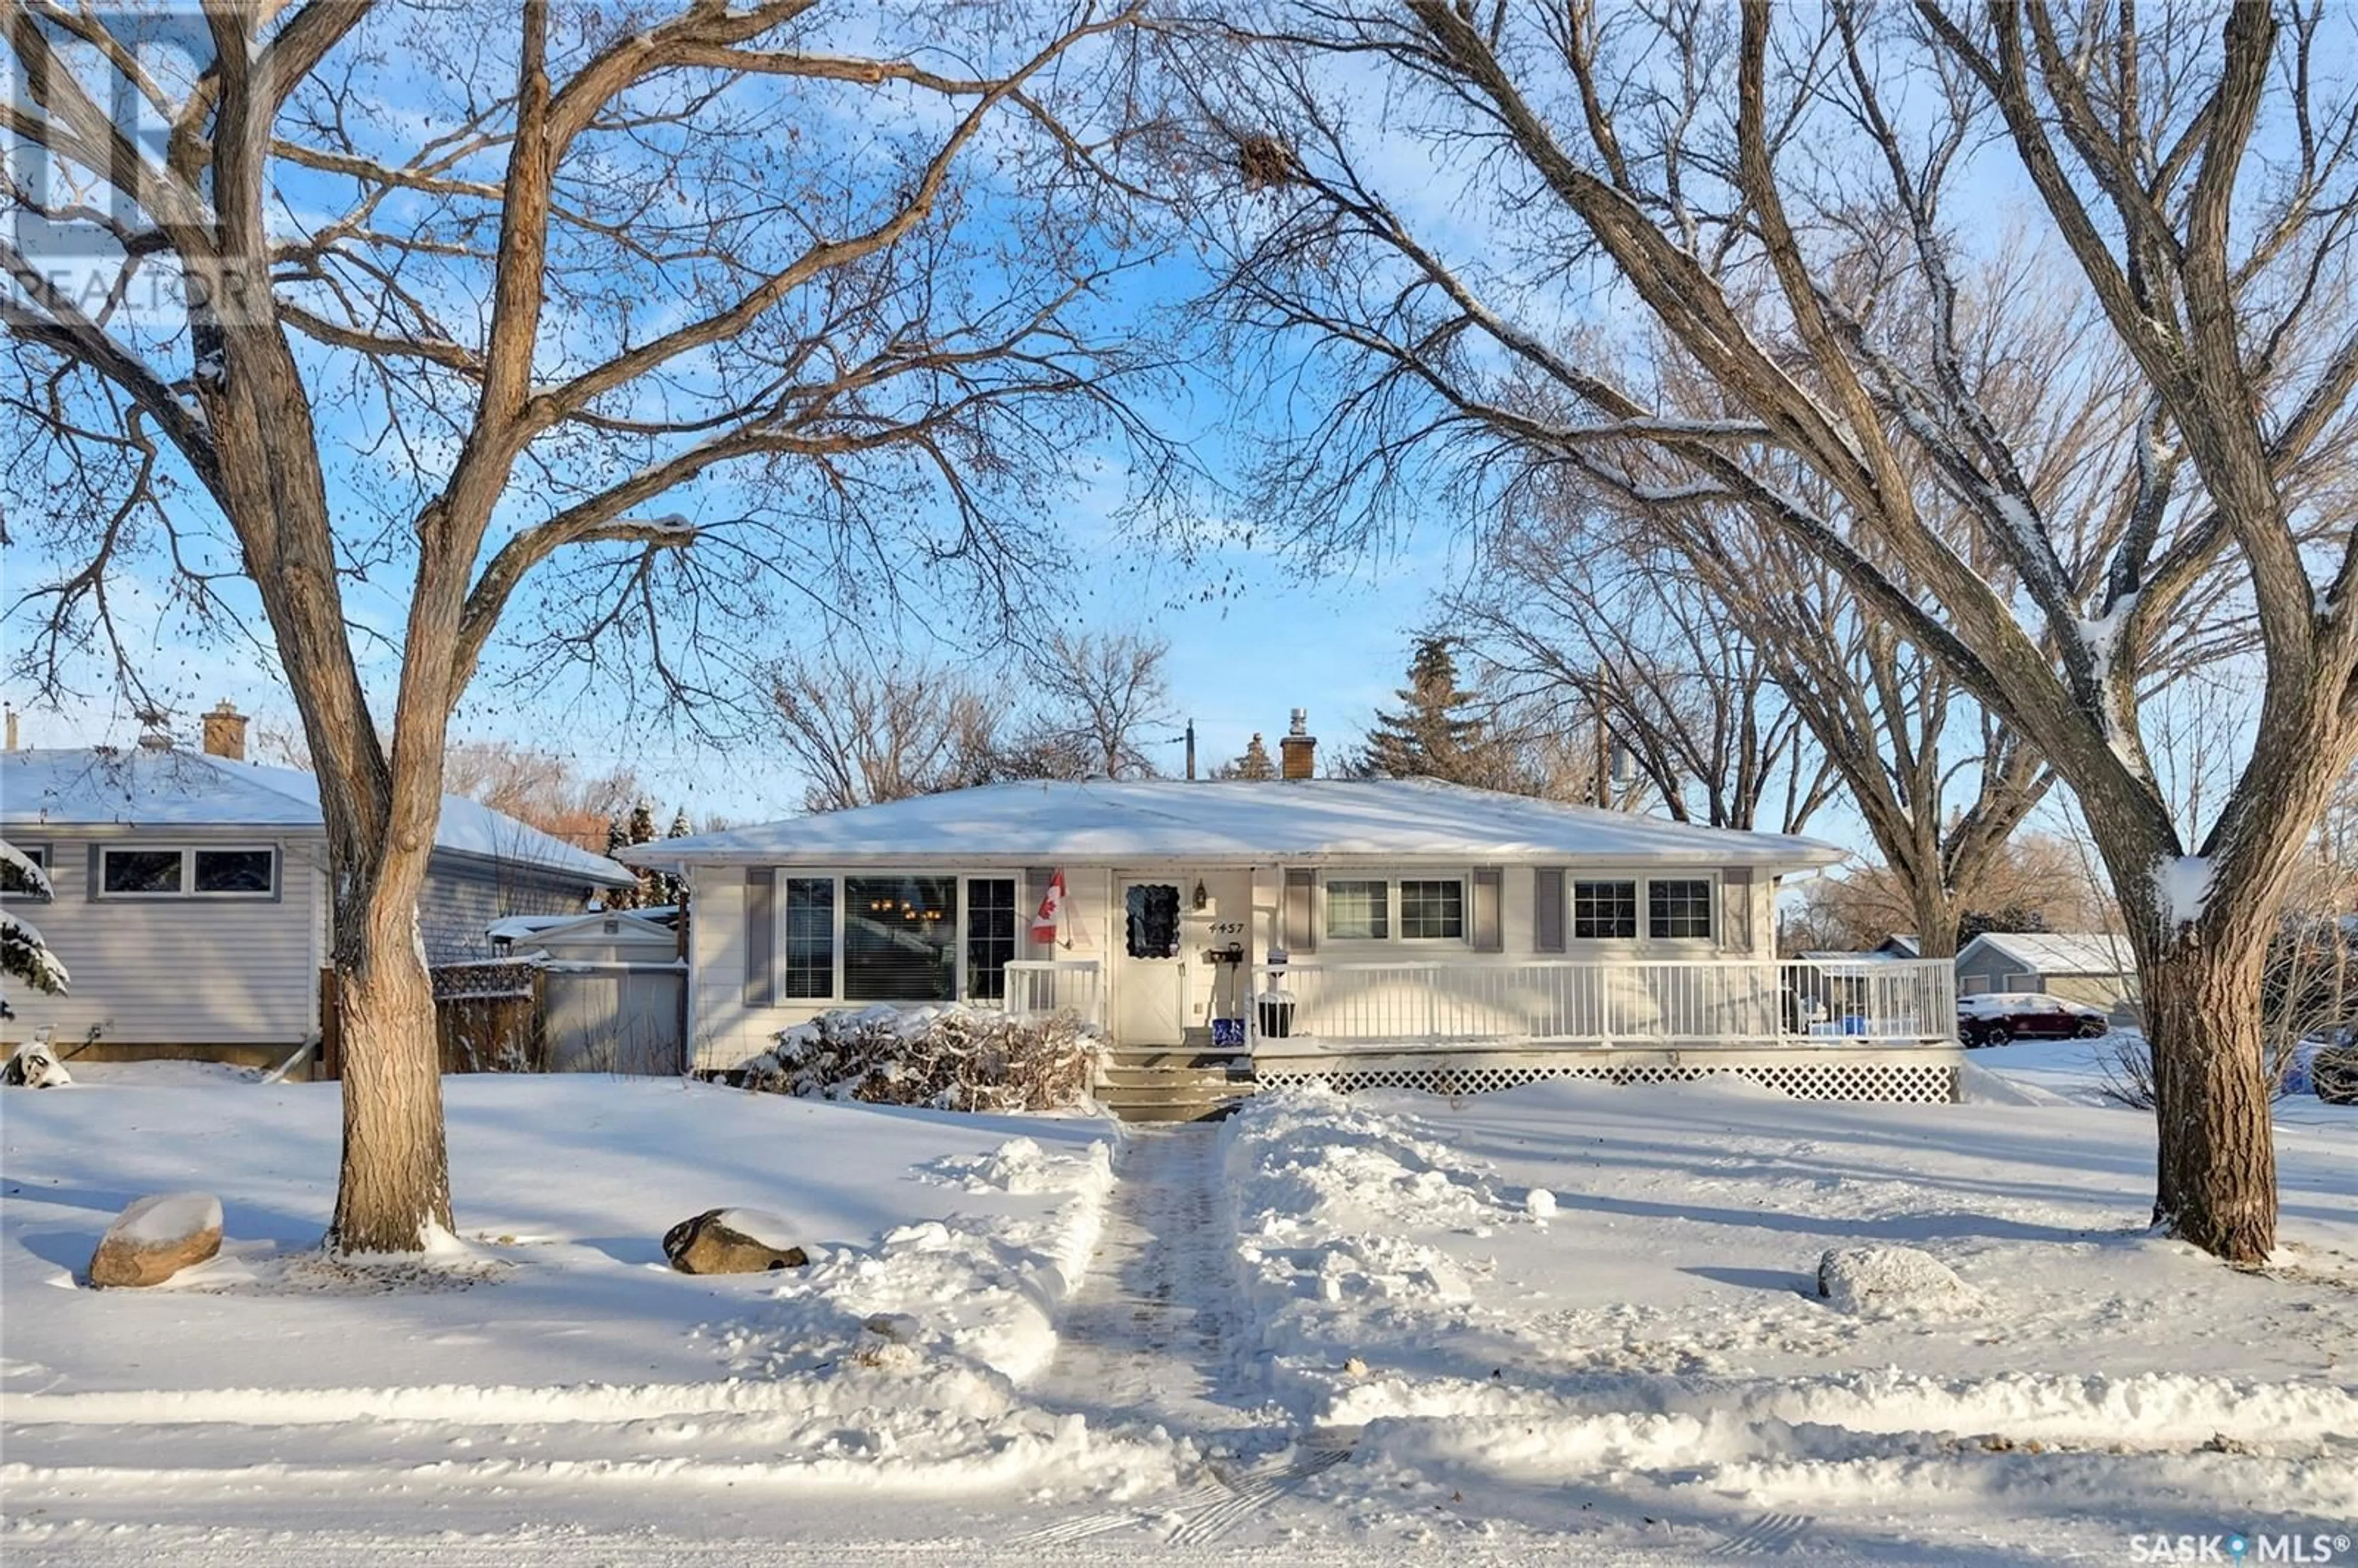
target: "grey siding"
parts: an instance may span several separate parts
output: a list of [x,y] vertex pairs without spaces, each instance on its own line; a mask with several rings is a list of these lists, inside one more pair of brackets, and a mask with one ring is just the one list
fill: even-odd
[[[46,836],[34,827],[11,828],[11,842],[48,845],[56,899],[47,903],[10,899],[9,904],[38,926],[72,977],[70,994],[53,998],[12,984],[9,1001],[18,1016],[0,1026],[0,1039],[19,1043],[45,1026],[66,1044],[85,1039],[95,1026],[103,1042],[123,1044],[296,1046],[316,1030],[318,981],[326,899],[324,840],[248,831],[117,832],[101,839]],[[279,895],[273,900],[92,900],[91,893],[92,849],[97,841],[119,848],[273,844],[280,850]]]
[[438,850],[431,860],[419,907],[419,928],[429,961],[437,964],[488,958],[493,956],[484,930],[492,921],[508,916],[585,912],[592,889],[585,882],[509,863],[492,863]]

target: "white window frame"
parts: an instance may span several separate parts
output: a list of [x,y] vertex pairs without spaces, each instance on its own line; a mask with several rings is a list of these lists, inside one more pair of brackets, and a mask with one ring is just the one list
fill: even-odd
[[[979,1002],[968,994],[970,984],[968,924],[973,910],[970,884],[978,881],[1012,881],[1015,885],[1016,934],[1011,961],[1022,958],[1025,922],[1023,872],[1019,869],[943,869],[880,864],[876,866],[780,867],[773,872],[774,907],[771,946],[775,1008],[886,1005],[947,1006],[940,1001],[906,999],[900,1002],[861,1000],[856,1004],[845,995],[848,905],[845,889],[847,879],[907,876],[955,880],[959,902],[953,943],[957,1002]],[[784,989],[787,964],[788,912],[786,888],[789,881],[829,881],[833,886],[829,989],[825,996],[788,996]]]
[[[10,845],[38,866],[49,882],[54,896],[57,871],[52,845],[49,842],[27,843],[11,839]],[[37,892],[0,891],[0,901],[35,904],[49,902]]]
[[[1719,951],[1725,939],[1726,891],[1724,871],[1718,867],[1669,868],[1614,867],[1584,868],[1567,867],[1563,881],[1563,928],[1567,954],[1637,954],[1642,952],[1672,956]],[[1574,910],[1575,889],[1580,882],[1628,882],[1636,884],[1636,913],[1633,936],[1627,938],[1582,937],[1577,935]],[[1710,932],[1704,937],[1655,937],[1651,933],[1651,888],[1657,881],[1701,881],[1710,883]]]
[[[1323,871],[1318,879],[1318,933],[1322,951],[1329,947],[1371,949],[1470,946],[1474,925],[1470,871],[1441,869],[1379,869],[1338,868],[1330,873]],[[1459,888],[1460,932],[1456,936],[1410,936],[1403,934],[1401,884],[1410,881],[1455,882]],[[1385,890],[1386,935],[1379,937],[1335,935],[1328,919],[1326,887],[1330,877],[1335,881],[1382,884]]]
[[[283,892],[286,858],[281,845],[274,843],[240,842],[214,844],[158,844],[138,843],[103,844],[95,846],[96,862],[90,895],[94,901],[126,903],[148,902],[246,903],[278,902]],[[270,886],[264,891],[198,891],[195,885],[195,863],[198,854],[268,854],[271,861]],[[173,891],[116,892],[107,889],[106,857],[116,855],[177,853],[180,860],[178,888]]]

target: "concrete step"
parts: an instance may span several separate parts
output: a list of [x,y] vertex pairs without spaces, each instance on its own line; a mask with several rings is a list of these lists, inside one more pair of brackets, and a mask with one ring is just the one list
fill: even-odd
[[1159,1066],[1137,1066],[1116,1065],[1102,1069],[1098,1076],[1102,1087],[1161,1088],[1198,1086],[1217,1089],[1236,1082],[1250,1083],[1250,1076],[1236,1075],[1225,1067]]
[[1109,1052],[1106,1058],[1109,1065],[1120,1067],[1217,1067],[1249,1070],[1252,1062],[1249,1052],[1182,1046],[1178,1047],[1115,1047]]
[[1233,1098],[1200,1107],[1171,1106],[1117,1108],[1118,1119],[1133,1124],[1169,1124],[1219,1120],[1232,1113],[1238,1102]]

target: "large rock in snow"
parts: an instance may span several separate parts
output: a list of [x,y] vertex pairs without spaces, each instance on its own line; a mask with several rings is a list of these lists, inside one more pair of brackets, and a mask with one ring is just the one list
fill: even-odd
[[803,1249],[782,1239],[790,1228],[782,1217],[760,1210],[715,1208],[673,1227],[663,1238],[664,1250],[674,1270],[693,1274],[745,1273],[804,1267],[809,1260]]
[[108,1229],[93,1255],[88,1272],[92,1285],[102,1287],[143,1287],[157,1284],[187,1268],[217,1255],[222,1240],[222,1213],[218,1198],[209,1194],[190,1192],[148,1195],[129,1205]]
[[1846,1313],[1877,1314],[1914,1310],[1952,1308],[1970,1303],[1974,1294],[1952,1269],[1932,1255],[1915,1249],[1885,1246],[1830,1249],[1823,1255],[1818,1271],[1818,1294]]

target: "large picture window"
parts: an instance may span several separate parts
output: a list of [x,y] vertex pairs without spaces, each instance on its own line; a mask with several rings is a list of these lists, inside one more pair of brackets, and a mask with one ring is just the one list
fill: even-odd
[[967,938],[968,995],[972,1000],[1001,1000],[1006,995],[1005,965],[1015,957],[1018,910],[1015,881],[1003,878],[975,878],[968,882],[968,903]]
[[946,1001],[957,999],[957,879],[952,876],[886,876],[844,878],[844,997],[850,1000]]
[[1326,935],[1335,940],[1383,939],[1389,936],[1389,883],[1383,881],[1334,880],[1325,883]]
[[1707,879],[1686,880],[1655,880],[1649,882],[1649,935],[1656,940],[1708,939],[1713,935],[1712,903],[1713,882]]
[[835,884],[832,878],[792,878],[785,880],[781,994],[787,999],[826,999],[834,995],[835,940]]
[[101,849],[99,885],[101,895],[134,897],[269,898],[276,892],[277,850],[269,848],[207,849],[109,848]]
[[1633,881],[1576,881],[1573,886],[1572,936],[1577,940],[1634,940],[1637,935],[1637,883]]

